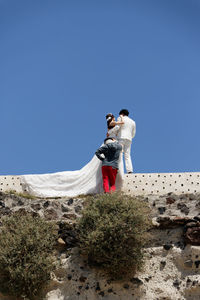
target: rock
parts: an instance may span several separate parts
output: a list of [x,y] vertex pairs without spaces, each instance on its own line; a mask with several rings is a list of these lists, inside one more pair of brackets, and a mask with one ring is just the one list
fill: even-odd
[[193,262],[190,258],[189,260],[185,261],[184,264],[186,267],[191,268],[192,268]]
[[66,244],[63,240],[62,238],[58,238],[58,241],[57,242],[61,245],[65,245]]
[[188,199],[188,194],[184,194],[180,196],[180,200],[185,201],[189,200]]
[[191,201],[196,199],[196,196],[194,194],[190,194],[188,195],[189,197],[190,202]]
[[68,212],[69,210],[69,208],[62,204],[61,207],[62,212]]
[[5,193],[1,192],[0,193],[0,200],[3,200],[5,197]]
[[98,281],[96,284],[96,289],[94,290],[99,291],[101,290],[100,287],[100,286]]
[[29,209],[21,208],[16,207],[16,208],[15,212],[20,215],[25,215],[31,212],[30,211]]
[[50,208],[48,210],[47,208],[44,212],[44,217],[48,220],[56,220],[58,217],[58,215],[56,211],[54,210],[56,209]]
[[137,285],[138,286],[143,284],[143,281],[136,277],[134,277],[130,279],[130,282]]
[[170,245],[166,244],[162,246],[164,247],[163,248],[168,251],[169,250],[174,247],[172,246],[174,245]]
[[175,226],[176,225],[177,226],[178,224],[178,226],[186,224],[190,219],[191,218],[185,217],[176,217],[172,219]]
[[37,212],[33,211],[30,211],[30,214],[34,217],[40,217],[40,216]]
[[127,283],[123,285],[123,288],[128,289],[129,289],[129,283],[128,285]]
[[82,206],[78,205],[79,206],[75,206],[75,211],[76,213],[80,213],[82,209]]
[[189,211],[189,208],[185,205],[187,204],[182,203],[178,203],[177,206],[177,207],[179,210],[187,215],[188,215]]
[[194,262],[197,269],[198,267],[199,269],[200,261],[200,260]]
[[67,203],[69,206],[72,205],[74,200],[71,198],[70,198]]
[[196,280],[195,279],[192,283],[192,286],[196,286],[199,282]]
[[190,210],[189,209],[186,205],[181,209],[181,212],[185,213],[185,215],[188,215]]
[[190,220],[189,218],[185,217],[174,217],[174,218],[166,216],[167,217],[158,217],[156,220],[157,224],[158,223],[160,228],[163,229],[172,228],[185,225],[188,220]]
[[57,250],[61,252],[66,249],[66,244],[63,240],[62,238],[58,238],[57,243]]
[[160,264],[160,269],[163,270],[164,269],[166,265],[166,261],[161,261]]
[[61,203],[57,201],[52,201],[51,203],[52,207],[56,209],[56,210],[59,209],[60,209],[61,205]]
[[16,202],[12,200],[14,199],[11,198],[6,198],[4,202],[6,207],[8,207],[12,209],[12,208],[16,206]]
[[49,207],[50,203],[50,201],[45,201],[43,205],[44,209],[45,208]]
[[157,219],[156,217],[156,222],[158,223],[160,228],[167,228],[172,227],[172,222],[170,218],[171,217],[158,217]]
[[199,246],[200,244],[200,226],[199,222],[195,224],[197,225],[196,226],[190,227],[185,226],[184,231],[185,231],[184,234],[184,240],[186,244],[196,245]]
[[157,222],[157,218],[155,217],[153,217],[151,221],[153,226],[158,227],[161,225]]
[[179,289],[180,281],[176,279],[173,283],[174,286]]
[[185,228],[187,228],[196,227],[197,225],[197,220],[193,220],[195,219],[191,220],[190,219],[187,223],[186,221]]
[[37,204],[31,204],[31,208],[34,210],[38,211],[42,208],[41,207],[40,203],[35,203]]
[[200,201],[197,203],[196,203],[195,207],[199,209],[200,209]]
[[25,203],[25,201],[21,199],[19,199],[17,203],[17,206],[23,206]]
[[18,209],[18,207],[15,208],[17,209],[13,212],[19,214],[19,216],[22,215],[26,215],[28,214],[32,216],[33,217],[39,217],[39,214],[36,212],[32,210],[28,207],[22,207]]
[[72,275],[70,273],[67,277],[69,281],[72,279]]
[[67,214],[63,214],[62,217],[68,219],[72,220],[76,220],[77,219],[77,215],[73,213],[65,213]]
[[64,223],[65,222],[60,222],[59,225],[59,229],[58,233],[59,235],[63,240],[66,244],[67,249],[68,248],[72,248],[76,246],[78,241],[76,236],[77,236],[76,228],[74,224]]
[[167,197],[166,200],[166,204],[173,204],[176,200],[175,199],[171,197]]
[[82,274],[79,279],[80,282],[85,282],[87,279],[87,277],[83,276]]
[[183,241],[179,241],[176,243],[176,247],[182,249],[182,251],[185,247],[186,246],[184,242]]
[[166,209],[165,207],[158,207],[158,210],[160,214],[165,214],[163,213],[167,210]]
[[2,201],[0,201],[0,205],[1,207],[5,207],[5,203]]
[[7,207],[1,207],[0,210],[0,217],[7,215],[11,215],[11,209]]

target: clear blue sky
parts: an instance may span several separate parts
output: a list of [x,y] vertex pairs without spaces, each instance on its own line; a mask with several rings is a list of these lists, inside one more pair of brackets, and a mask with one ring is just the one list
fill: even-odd
[[135,172],[172,172],[199,171],[200,141],[200,6],[199,0],[90,0],[52,0],[0,0],[0,123],[1,135],[0,158],[0,175],[42,173],[79,169],[90,160],[106,135],[106,114],[112,112],[117,116],[120,108],[127,108],[137,125],[137,133],[132,145],[132,156]]

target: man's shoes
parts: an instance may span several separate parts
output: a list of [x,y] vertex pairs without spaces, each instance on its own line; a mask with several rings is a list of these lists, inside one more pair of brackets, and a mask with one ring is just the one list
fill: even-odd
[[128,174],[133,174],[133,172],[128,172]]

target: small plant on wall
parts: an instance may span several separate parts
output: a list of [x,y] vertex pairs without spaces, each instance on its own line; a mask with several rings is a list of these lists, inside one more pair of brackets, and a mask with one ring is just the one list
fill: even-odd
[[2,225],[0,235],[0,291],[4,294],[27,297],[30,299],[34,296],[37,295],[41,288],[50,278],[50,272],[54,269],[53,256],[53,250],[56,238],[54,225],[38,217],[33,217],[28,214],[22,215],[17,213],[12,216],[6,218],[2,220]]
[[144,260],[143,248],[148,236],[147,232],[150,227],[149,210],[146,203],[141,201],[137,198],[120,193],[114,193],[110,194],[104,194],[87,198],[87,204],[79,221],[78,225],[79,243],[80,249],[82,254],[87,257],[89,264],[100,266],[113,277],[117,279],[124,276],[131,271],[140,269]]

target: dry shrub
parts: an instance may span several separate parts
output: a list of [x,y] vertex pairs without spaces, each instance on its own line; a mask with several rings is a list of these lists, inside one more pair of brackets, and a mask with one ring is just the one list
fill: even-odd
[[12,216],[6,218],[2,220],[2,226],[0,234],[0,290],[2,293],[16,296],[21,296],[31,298],[36,295],[42,287],[50,278],[50,272],[54,269],[53,256],[53,249],[55,244],[56,236],[55,228],[53,224],[48,223],[44,220],[38,217],[34,217],[28,214],[24,215],[17,213]]
[[116,279],[123,277],[132,270],[140,269],[143,263],[143,248],[148,235],[147,232],[150,226],[149,214],[149,210],[146,203],[135,197],[133,197],[120,193],[114,193],[110,194],[103,194],[98,196],[94,196],[87,200],[87,205],[84,210],[81,218],[78,224],[79,244],[82,254],[88,258],[88,262],[93,265],[100,266]]

